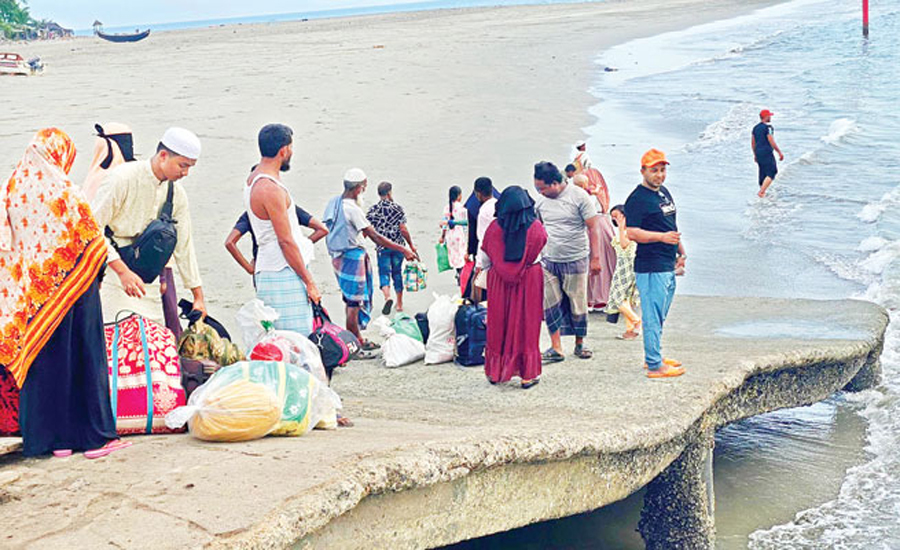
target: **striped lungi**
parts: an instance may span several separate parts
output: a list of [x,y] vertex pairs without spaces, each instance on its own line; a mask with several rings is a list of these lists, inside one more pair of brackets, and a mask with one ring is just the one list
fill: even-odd
[[278,312],[279,316],[274,325],[276,329],[295,331],[307,337],[313,330],[312,324],[313,318],[306,287],[302,280],[291,267],[286,267],[276,272],[265,271],[256,273],[257,298],[263,301],[265,305],[274,309]]
[[551,334],[559,332],[561,336],[575,336],[582,337],[587,335],[587,312],[588,306],[587,299],[589,268],[588,258],[570,262],[553,262],[546,259],[542,261],[544,280],[544,316],[548,329]]

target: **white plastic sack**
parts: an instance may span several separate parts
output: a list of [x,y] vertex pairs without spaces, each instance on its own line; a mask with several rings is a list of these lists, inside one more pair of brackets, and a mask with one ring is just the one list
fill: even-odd
[[210,441],[244,441],[270,435],[301,436],[316,428],[336,428],[336,415],[341,402],[335,393],[300,366],[275,361],[252,361],[236,363],[220,369],[206,382],[192,393],[187,406],[177,408],[166,415],[166,425],[174,430],[188,423],[191,434],[198,438]]
[[265,334],[270,329],[274,328],[274,323],[279,316],[277,311],[265,305],[262,300],[257,299],[253,299],[242,306],[236,315],[236,321],[240,329],[245,348],[248,354],[252,348]]
[[455,317],[459,305],[457,300],[453,297],[434,294],[435,301],[430,306],[427,313],[429,328],[429,336],[425,351],[424,364],[438,364],[453,361],[455,353]]
[[390,326],[390,322],[386,317],[382,316],[377,319],[374,324],[379,328],[380,333],[385,339],[382,345],[382,359],[386,367],[393,368],[407,365],[418,361],[425,357],[426,351],[423,343],[404,334],[399,334]]

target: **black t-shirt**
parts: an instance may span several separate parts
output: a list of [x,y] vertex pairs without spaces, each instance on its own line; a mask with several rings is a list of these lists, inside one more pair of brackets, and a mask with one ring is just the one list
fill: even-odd
[[[625,214],[627,226],[655,232],[677,231],[676,208],[671,195],[665,186],[661,186],[659,191],[654,191],[643,185],[638,185],[628,198],[625,204]],[[635,271],[642,273],[665,272],[674,271],[678,246],[657,242],[644,244],[639,242],[635,260]]]
[[752,132],[755,142],[755,154],[757,160],[767,160],[770,158],[774,159],[773,149],[767,137],[774,134],[774,129],[771,125],[764,122],[760,122],[753,128]]
[[[242,235],[249,232],[252,242],[252,252],[253,258],[255,261],[258,251],[258,246],[249,219],[248,213],[245,211],[236,222],[233,229],[237,230]],[[312,218],[312,215],[300,207],[295,205],[295,209],[298,220],[301,226],[308,227]]]

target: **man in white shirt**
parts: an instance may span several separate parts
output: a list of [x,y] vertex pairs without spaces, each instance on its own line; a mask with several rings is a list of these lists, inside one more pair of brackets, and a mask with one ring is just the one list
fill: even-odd
[[112,234],[108,247],[108,266],[111,272],[107,274],[101,287],[101,298],[105,322],[114,321],[117,314],[123,310],[133,311],[160,324],[164,324],[161,298],[158,292],[148,291],[143,280],[119,257],[118,248],[129,245],[142,234],[151,222],[158,218],[168,194],[168,181],[173,184],[173,199],[172,218],[176,221],[177,241],[173,256],[183,283],[193,293],[193,308],[207,314],[197,259],[192,240],[191,220],[187,195],[180,181],[196,163],[201,151],[200,142],[196,135],[186,129],[173,127],[167,130],[158,145],[156,154],[148,160],[125,163],[109,171],[92,203],[92,210],[100,228],[109,228]]
[[292,156],[292,130],[283,124],[268,124],[259,131],[258,140],[261,160],[246,182],[249,190],[245,192],[245,207],[259,246],[258,254],[254,265],[258,298],[280,313],[274,328],[294,331],[307,336],[312,332],[313,317],[310,303],[320,303],[321,295],[308,268],[313,255],[311,242],[301,232],[293,198],[279,178],[280,173],[289,170]]

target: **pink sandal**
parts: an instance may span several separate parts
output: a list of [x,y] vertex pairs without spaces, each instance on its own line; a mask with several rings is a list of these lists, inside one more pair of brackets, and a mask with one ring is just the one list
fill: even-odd
[[65,458],[71,456],[74,452],[70,449],[58,449],[53,451],[53,456],[57,458]]
[[107,456],[113,452],[132,446],[132,441],[125,441],[121,439],[112,440],[100,448],[87,451],[83,455],[88,459],[95,459]]

